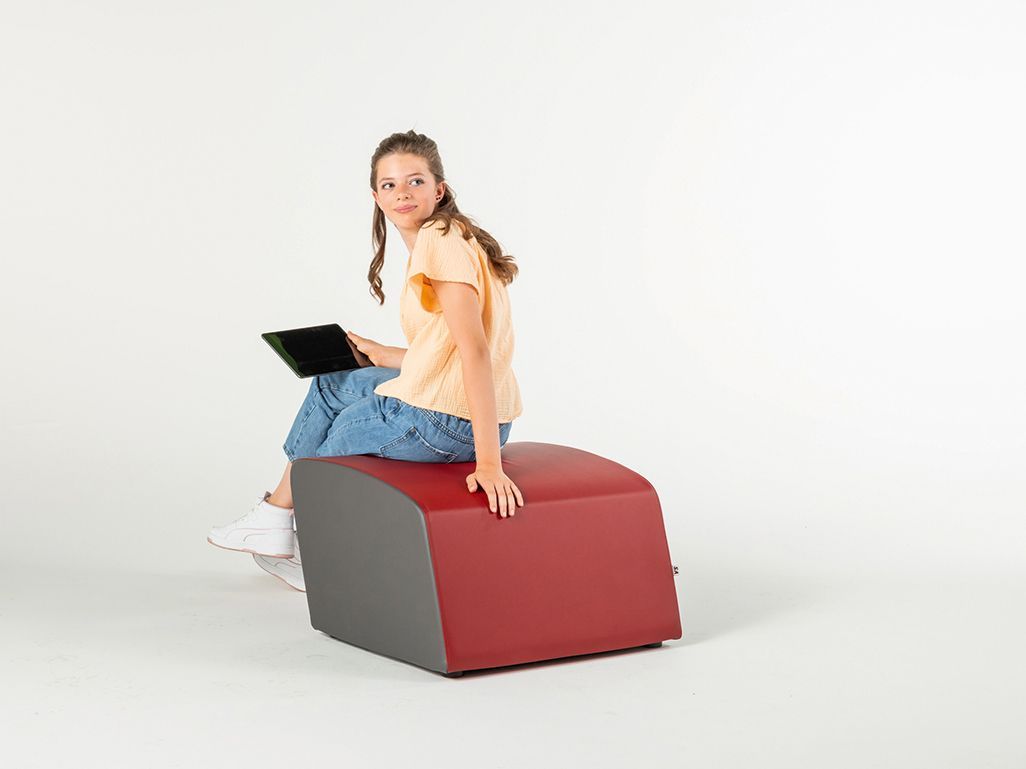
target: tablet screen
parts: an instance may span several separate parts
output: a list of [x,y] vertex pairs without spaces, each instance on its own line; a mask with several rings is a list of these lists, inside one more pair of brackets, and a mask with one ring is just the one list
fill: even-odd
[[352,343],[337,323],[265,333],[261,336],[298,377],[302,378],[368,366],[372,363]]

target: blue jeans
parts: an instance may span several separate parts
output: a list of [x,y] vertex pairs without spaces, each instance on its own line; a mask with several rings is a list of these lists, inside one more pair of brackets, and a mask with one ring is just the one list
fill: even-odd
[[[375,394],[373,390],[381,383],[399,375],[399,369],[371,366],[312,377],[309,390],[283,446],[290,461],[303,457],[325,457],[369,454],[406,461],[447,463],[476,461],[472,421],[449,414],[413,406],[397,398]],[[500,447],[507,442],[512,422],[499,424]]]

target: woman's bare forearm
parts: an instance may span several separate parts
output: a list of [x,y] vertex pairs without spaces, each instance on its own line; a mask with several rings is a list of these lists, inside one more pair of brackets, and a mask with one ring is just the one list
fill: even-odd
[[495,389],[489,349],[486,347],[462,358],[462,368],[464,387],[468,399],[474,438],[475,450],[478,468],[501,469],[501,462]]

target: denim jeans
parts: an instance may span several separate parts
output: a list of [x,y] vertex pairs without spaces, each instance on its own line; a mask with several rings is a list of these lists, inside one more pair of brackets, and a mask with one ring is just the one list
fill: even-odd
[[[313,377],[307,394],[283,446],[289,461],[304,457],[324,457],[369,454],[406,461],[447,463],[476,461],[472,424],[469,420],[445,413],[413,406],[393,397],[378,395],[372,391],[380,384],[399,375],[399,369],[372,366]],[[500,447],[507,442],[512,422],[499,424]]]

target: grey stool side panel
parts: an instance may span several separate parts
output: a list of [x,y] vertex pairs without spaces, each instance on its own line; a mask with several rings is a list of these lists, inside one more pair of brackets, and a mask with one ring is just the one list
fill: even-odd
[[299,459],[294,463],[291,476],[296,521],[312,627],[348,643],[444,673],[447,668],[436,588],[423,513],[410,498],[378,479],[347,466],[311,459]]

